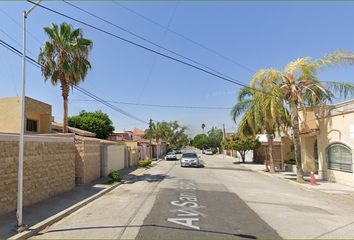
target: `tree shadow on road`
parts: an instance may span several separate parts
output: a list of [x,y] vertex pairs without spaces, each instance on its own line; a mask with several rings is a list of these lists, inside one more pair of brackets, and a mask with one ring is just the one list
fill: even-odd
[[141,175],[137,175],[139,176],[134,175],[130,175],[124,176],[125,183],[123,184],[132,184],[136,182],[145,181],[152,183],[155,182],[160,182],[165,179],[172,179],[177,178],[168,175],[162,174],[153,174],[155,175],[149,174],[145,174]]
[[[179,230],[193,232],[197,233],[204,232],[202,233],[221,234],[236,237],[244,239],[258,239],[258,238],[252,235],[243,234],[239,234],[226,232],[222,232],[210,230],[198,230],[183,228],[166,226],[154,224],[147,224],[145,225],[140,225],[118,226],[110,226],[98,227],[76,228],[72,228],[56,230],[51,230],[41,233],[37,233],[37,235],[42,235],[47,233],[62,232],[67,232],[84,230],[95,229],[117,229],[122,228],[124,233],[126,228],[156,228],[162,228],[174,230]],[[135,239],[144,239],[147,238],[143,236],[139,236],[139,232]],[[165,239],[166,236],[161,236],[161,239]],[[156,233],[156,229],[154,230]]]

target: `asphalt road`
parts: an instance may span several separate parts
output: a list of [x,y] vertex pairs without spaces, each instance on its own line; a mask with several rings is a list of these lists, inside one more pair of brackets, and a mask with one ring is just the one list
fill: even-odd
[[203,164],[200,168],[180,167],[179,161],[164,161],[129,182],[124,184],[43,231],[32,239],[136,239],[217,239],[242,238],[246,239],[309,238],[353,238],[354,226],[354,212],[352,206],[347,206],[312,191],[278,180],[257,172],[249,171],[235,162],[216,156],[209,156],[203,155],[199,152]]

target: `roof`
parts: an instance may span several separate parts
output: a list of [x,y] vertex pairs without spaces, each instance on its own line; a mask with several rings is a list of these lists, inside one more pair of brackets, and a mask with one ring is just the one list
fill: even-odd
[[100,141],[100,143],[104,144],[108,144],[117,145],[117,142],[113,141],[106,140],[97,138],[89,137],[79,136],[75,136],[75,139],[86,140],[95,140]]
[[[68,126],[68,132],[71,133],[75,133],[76,135],[90,137],[95,137],[96,135],[96,134],[91,132],[76,128]],[[63,129],[63,125],[62,123],[58,123],[52,122],[51,125],[51,129],[62,131]]]
[[321,129],[318,128],[313,128],[305,130],[304,130],[299,133],[301,134],[308,134],[315,133]]
[[145,133],[145,132],[135,127],[134,126],[133,134],[136,135],[144,135]]

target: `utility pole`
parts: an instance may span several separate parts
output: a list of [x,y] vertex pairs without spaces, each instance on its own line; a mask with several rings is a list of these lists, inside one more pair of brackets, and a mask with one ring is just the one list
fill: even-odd
[[152,161],[152,152],[151,141],[152,127],[152,120],[151,118],[149,123],[150,135],[150,145],[149,143],[150,149],[150,158]]
[[27,12],[25,10],[23,13],[23,50],[22,73],[22,85],[21,108],[21,126],[20,130],[19,151],[19,159],[18,182],[18,190],[17,209],[16,214],[17,220],[17,224],[13,226],[13,229],[19,233],[22,232],[29,227],[25,224],[24,224],[22,220],[23,194],[23,167],[24,139],[25,117],[25,80],[26,46],[26,19],[28,15],[42,0],[39,0],[36,4],[31,7]]
[[[225,140],[225,124],[223,124],[223,140]],[[223,147],[223,160],[225,157],[225,151]]]

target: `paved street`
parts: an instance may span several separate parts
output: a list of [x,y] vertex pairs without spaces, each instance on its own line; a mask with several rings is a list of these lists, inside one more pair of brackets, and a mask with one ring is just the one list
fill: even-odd
[[299,184],[294,184],[271,177],[261,173],[251,171],[230,158],[221,159],[220,155],[207,156],[198,152],[202,161],[202,168],[181,168],[178,161],[162,161],[142,175],[131,180],[51,226],[32,238],[37,239],[69,238],[74,239],[98,238],[141,239],[153,238],[166,239],[176,238],[181,239],[242,238],[254,239],[259,238],[268,239],[283,238],[287,239],[298,238],[319,238],[325,239],[354,238],[354,206],[319,193]]

